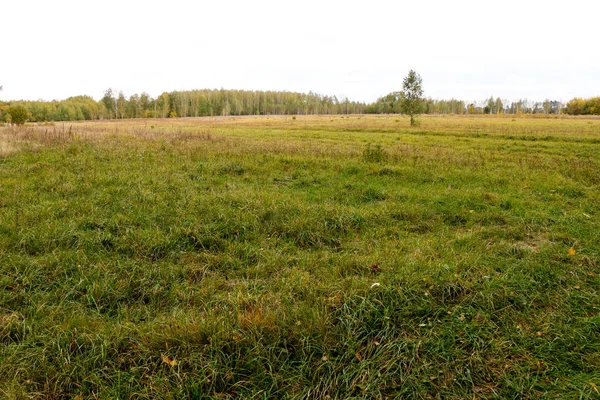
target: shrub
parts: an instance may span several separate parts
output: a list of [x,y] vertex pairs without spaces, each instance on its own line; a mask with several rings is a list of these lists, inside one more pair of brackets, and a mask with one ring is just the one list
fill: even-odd
[[30,117],[29,113],[26,108],[20,105],[18,105],[9,107],[7,111],[10,117],[11,123],[18,125],[24,125]]

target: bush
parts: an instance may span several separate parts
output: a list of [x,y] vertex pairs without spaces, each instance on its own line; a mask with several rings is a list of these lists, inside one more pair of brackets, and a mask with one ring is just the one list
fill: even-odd
[[29,113],[25,107],[18,105],[9,107],[7,111],[10,117],[10,121],[14,124],[19,125],[24,125],[30,117]]

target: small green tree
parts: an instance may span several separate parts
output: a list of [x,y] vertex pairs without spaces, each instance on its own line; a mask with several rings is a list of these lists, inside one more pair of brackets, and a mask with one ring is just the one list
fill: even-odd
[[9,107],[7,111],[10,117],[11,123],[18,125],[24,125],[29,118],[29,113],[25,107],[21,105],[17,105]]
[[410,116],[410,121],[411,127],[415,125],[415,117],[419,114],[423,112],[424,106],[422,79],[420,75],[413,70],[410,70],[408,76],[404,78],[403,82],[402,103],[401,109],[406,114]]
[[496,114],[503,114],[504,110],[504,106],[502,101],[499,96],[495,101],[495,110]]
[[492,96],[487,100],[487,104],[484,108],[484,113],[487,114],[493,114],[495,111],[495,104],[496,104],[495,100],[493,96]]
[[543,107],[545,115],[550,113],[551,106],[551,104],[550,100],[546,99],[543,103]]
[[116,119],[117,117],[116,104],[117,100],[114,96],[112,89],[110,89],[110,88],[105,91],[104,96],[101,100],[101,101],[104,105],[108,113],[108,118],[113,118],[113,115]]

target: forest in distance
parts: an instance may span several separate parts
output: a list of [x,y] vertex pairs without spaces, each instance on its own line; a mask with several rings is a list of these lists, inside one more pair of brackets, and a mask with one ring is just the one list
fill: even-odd
[[[166,92],[155,98],[145,93],[132,95],[127,97],[121,92],[117,93],[109,88],[99,102],[88,96],[76,96],[63,100],[45,101],[41,100],[33,101],[24,100],[4,102],[0,101],[0,123],[11,123],[11,114],[18,112],[22,113],[28,122],[64,121],[138,118],[167,118],[213,116],[274,115],[364,114],[394,114],[401,113],[402,92],[393,92],[369,104],[310,92],[304,93],[281,91],[264,91],[209,89]],[[424,98],[424,114],[557,114],[580,115],[600,115],[600,97],[586,99],[576,98],[566,103],[548,99],[542,102],[529,101],[525,99],[510,102],[493,96],[480,102],[467,102],[455,99],[445,100]]]

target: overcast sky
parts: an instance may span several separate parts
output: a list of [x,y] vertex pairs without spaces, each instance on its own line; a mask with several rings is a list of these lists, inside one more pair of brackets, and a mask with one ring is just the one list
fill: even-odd
[[98,1],[66,0],[3,0],[0,6],[0,84],[5,86],[0,99],[63,99],[70,96],[86,94],[99,99],[109,87],[131,94],[145,92],[154,97],[165,91],[210,88],[267,90],[310,91],[370,102],[387,93],[401,89],[402,79],[411,68],[422,74],[426,96],[480,101],[492,95],[511,100],[525,97],[531,100],[556,99],[566,101],[576,96],[587,97],[600,95],[600,51],[597,46],[600,29],[600,0],[443,1],[319,0],[286,1],[248,0],[211,1],[171,0],[110,0]]

